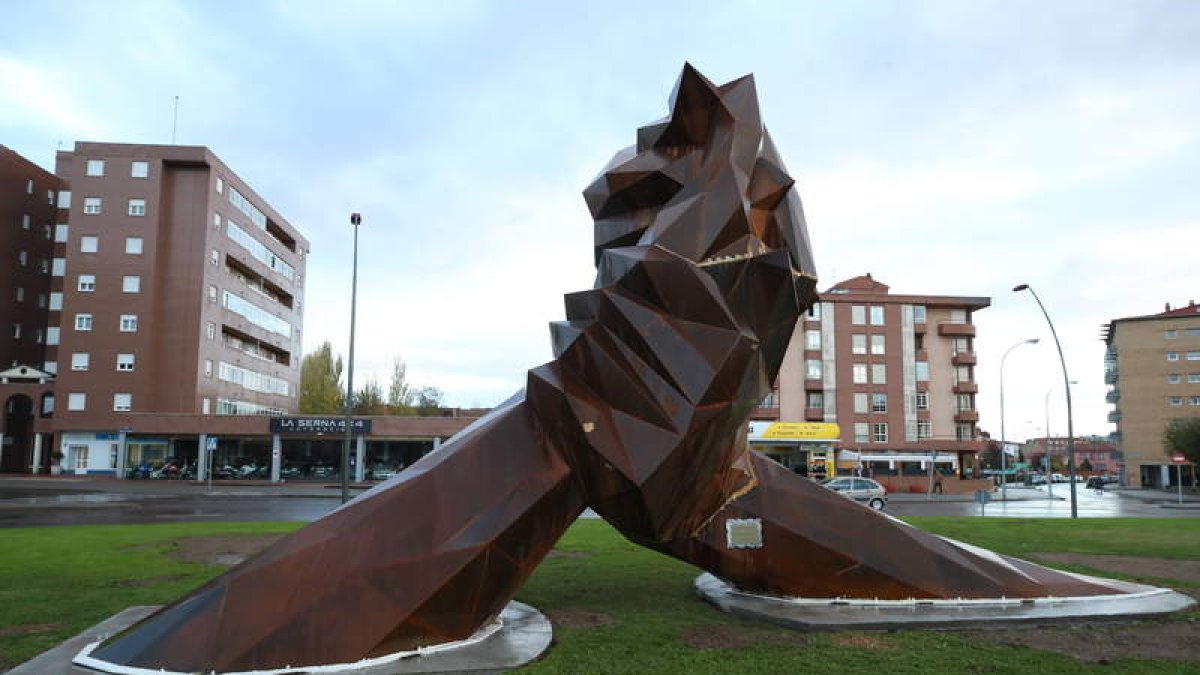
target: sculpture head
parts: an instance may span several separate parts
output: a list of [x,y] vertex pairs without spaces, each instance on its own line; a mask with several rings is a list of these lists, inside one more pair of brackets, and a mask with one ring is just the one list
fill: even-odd
[[815,271],[800,199],[771,139],[761,122],[753,76],[748,75],[717,87],[689,64],[685,65],[670,99],[671,115],[639,129],[636,144],[619,152],[583,193],[595,222],[595,250],[597,262],[605,249],[629,246],[658,246],[702,265],[724,264],[783,250],[787,251],[793,272],[815,279]]

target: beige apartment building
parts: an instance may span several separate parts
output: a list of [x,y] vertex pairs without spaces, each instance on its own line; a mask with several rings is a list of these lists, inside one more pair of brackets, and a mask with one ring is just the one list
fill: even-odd
[[[1176,485],[1176,472],[1162,443],[1162,434],[1168,421],[1174,418],[1200,416],[1200,307],[1194,301],[1183,307],[1171,308],[1169,304],[1162,313],[1115,319],[1105,327],[1103,338],[1108,346],[1105,358],[1105,382],[1111,386],[1106,399],[1115,407],[1109,414],[1109,421],[1115,423],[1130,486],[1165,487]],[[1194,467],[1186,467],[1183,473],[1184,482],[1191,484]]]
[[822,447],[797,445],[795,449],[806,457],[784,457],[785,461],[814,476],[861,470],[902,491],[927,479],[930,461],[942,475],[963,479],[977,477],[976,458],[985,445],[978,432],[974,312],[991,305],[987,297],[891,294],[889,287],[867,274],[837,283],[819,296],[819,302],[799,321],[781,370],[777,390],[756,413],[757,420],[838,424],[838,442]]

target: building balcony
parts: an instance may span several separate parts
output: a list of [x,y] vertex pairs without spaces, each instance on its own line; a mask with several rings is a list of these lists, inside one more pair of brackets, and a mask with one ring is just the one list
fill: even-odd
[[824,421],[824,412],[823,408],[814,408],[810,407],[805,409],[805,413],[804,416],[806,421],[815,421],[820,422]]
[[805,379],[805,391],[821,391],[824,389],[823,380],[821,379]]
[[1104,378],[1104,383],[1109,385],[1116,384],[1118,380],[1118,370],[1115,368],[1105,369]]
[[976,328],[974,324],[944,322],[938,324],[938,335],[948,337],[974,337],[976,334]]
[[751,420],[772,421],[778,421],[780,416],[780,411],[778,407],[758,407],[751,413]]
[[977,357],[973,351],[961,351],[953,354],[952,359],[952,364],[956,366],[973,365],[977,364]]
[[1114,388],[1108,391],[1105,398],[1106,402],[1116,404],[1120,399],[1120,389]]
[[960,410],[955,413],[954,418],[955,422],[978,422],[979,418],[979,411],[971,409],[973,410]]
[[1115,423],[1119,422],[1121,418],[1121,414],[1119,410],[1113,410],[1108,412],[1107,421],[1111,423]]
[[913,332],[916,334],[925,334],[927,324],[924,322],[913,322]]
[[959,394],[973,394],[978,393],[978,386],[976,382],[971,381],[955,382],[953,389],[954,393]]

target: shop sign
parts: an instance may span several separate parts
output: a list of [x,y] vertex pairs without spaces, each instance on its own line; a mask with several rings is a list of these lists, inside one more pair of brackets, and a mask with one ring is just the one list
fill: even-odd
[[[346,419],[342,417],[277,417],[270,419],[270,432],[275,433],[306,434],[346,433]],[[371,434],[372,419],[352,418],[350,428],[353,434]]]
[[800,422],[773,422],[767,423],[751,422],[750,441],[763,440],[829,441],[837,441],[840,436],[840,429],[837,423]]

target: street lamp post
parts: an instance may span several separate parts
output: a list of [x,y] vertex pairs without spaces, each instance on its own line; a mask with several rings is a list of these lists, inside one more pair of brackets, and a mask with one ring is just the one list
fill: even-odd
[[1000,444],[1001,466],[1001,500],[1006,502],[1007,494],[1006,490],[1008,481],[1007,477],[1006,458],[1007,453],[1006,448],[1004,389],[1004,367],[1006,359],[1013,350],[1025,344],[1035,344],[1039,343],[1039,338],[1031,338],[1016,343],[1009,347],[1002,356],[1000,368],[1000,404],[1001,440]]
[[346,503],[349,499],[349,487],[350,453],[352,433],[352,415],[355,333],[356,311],[358,230],[361,220],[360,213],[352,213],[350,219],[353,229],[352,290],[350,324],[350,338],[348,354],[347,375],[347,386],[343,409],[344,414],[345,434],[341,462],[341,503]]
[[1027,284],[1019,284],[1012,289],[1016,292],[1028,290],[1034,297],[1048,324],[1055,342],[1062,370],[1067,410],[1068,440],[1067,446],[1068,462],[1068,479],[1070,487],[1071,517],[1078,519],[1075,459],[1075,447],[1073,429],[1072,399],[1071,395],[1070,382],[1060,342],[1053,323],[1039,297],[1031,286]]
[[[1048,496],[1053,499],[1052,464],[1052,458],[1050,442],[1051,433],[1049,403],[1049,396],[1058,385],[1054,384],[1047,391],[1044,398],[1045,422],[1045,451],[1046,473]],[[1073,385],[1079,382],[1072,380],[1066,384]]]

